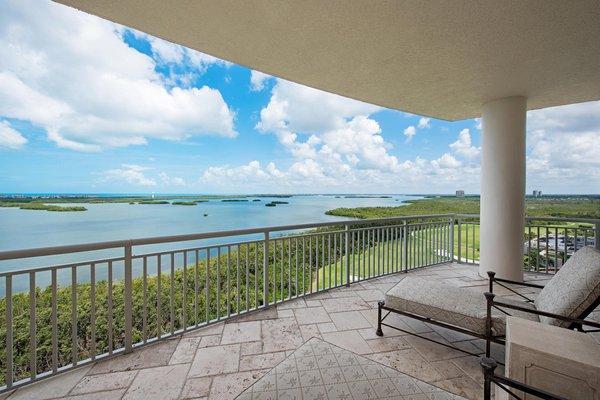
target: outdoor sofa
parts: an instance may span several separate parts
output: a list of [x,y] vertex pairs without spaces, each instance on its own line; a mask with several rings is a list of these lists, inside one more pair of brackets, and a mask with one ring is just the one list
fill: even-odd
[[[472,355],[478,355],[403,329],[385,322],[390,313],[395,313],[485,340],[486,344],[486,357],[490,357],[491,342],[504,344],[506,315],[510,315],[581,331],[591,332],[600,330],[600,323],[584,320],[600,303],[600,251],[588,246],[577,251],[550,280],[545,286],[532,283],[519,282],[496,278],[494,272],[488,272],[489,280],[489,292],[484,293],[468,288],[461,288],[445,283],[407,276],[385,294],[385,301],[379,301],[377,335],[383,336],[382,326],[399,330]],[[495,284],[502,286],[516,295],[520,300],[496,298],[493,292]],[[542,289],[534,301],[516,290],[518,286]]]

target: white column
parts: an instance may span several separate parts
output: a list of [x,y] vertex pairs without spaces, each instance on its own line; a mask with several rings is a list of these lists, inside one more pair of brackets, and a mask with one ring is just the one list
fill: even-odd
[[487,277],[487,271],[495,271],[498,277],[514,280],[523,281],[524,222],[525,194],[525,147],[526,97],[509,97],[492,101],[484,105],[482,117],[483,123],[481,169],[480,252],[479,274]]

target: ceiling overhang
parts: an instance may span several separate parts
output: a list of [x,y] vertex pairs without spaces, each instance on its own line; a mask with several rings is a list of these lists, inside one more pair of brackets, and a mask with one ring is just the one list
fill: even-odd
[[156,0],[58,0],[58,2],[208,54],[295,82],[386,107],[448,120],[457,120],[480,116],[482,104],[494,99],[518,95],[527,96],[529,109],[534,109],[600,99],[600,4],[598,0],[456,1],[375,1],[309,0],[295,1],[250,0],[246,1]]

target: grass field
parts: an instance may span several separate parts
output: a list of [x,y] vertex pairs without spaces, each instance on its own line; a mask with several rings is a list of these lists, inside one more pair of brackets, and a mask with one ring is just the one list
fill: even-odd
[[[384,241],[362,251],[362,245],[349,255],[351,281],[353,281],[399,271],[404,267],[402,239]],[[427,264],[431,264],[444,261],[443,251],[435,252],[436,246],[441,249],[443,245],[435,246],[433,239],[423,234],[413,233],[410,242],[407,261],[408,269],[412,269]],[[346,256],[344,255],[318,269],[313,279],[313,290],[322,289],[336,286],[347,282],[346,263]],[[331,258],[337,258],[332,254]]]

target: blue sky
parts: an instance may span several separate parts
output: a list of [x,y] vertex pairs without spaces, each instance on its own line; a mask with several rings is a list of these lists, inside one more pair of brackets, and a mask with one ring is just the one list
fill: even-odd
[[[0,23],[0,192],[127,193],[246,193],[269,192],[308,193],[450,193],[459,188],[478,194],[481,132],[478,120],[447,122],[381,108],[281,80],[96,18],[58,4],[42,1],[6,1]],[[528,116],[527,190],[540,189],[547,193],[599,193],[600,103],[594,102],[530,112]]]

